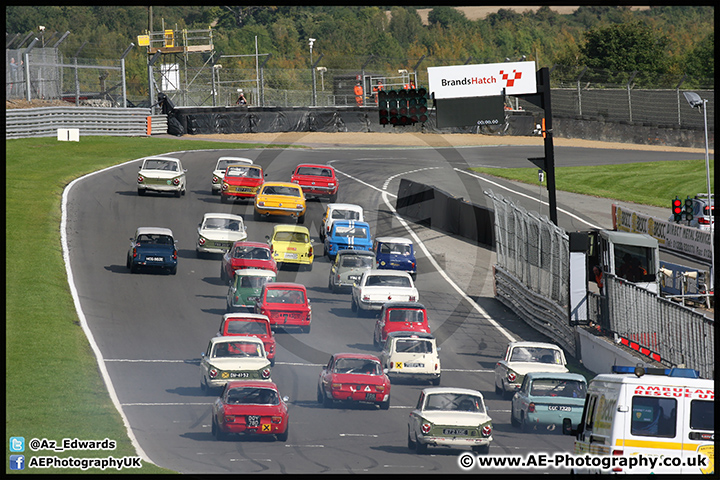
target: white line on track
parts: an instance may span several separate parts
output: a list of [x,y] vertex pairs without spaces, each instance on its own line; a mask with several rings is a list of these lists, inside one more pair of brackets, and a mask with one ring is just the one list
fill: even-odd
[[[423,243],[404,219],[398,215],[387,196],[396,196],[384,190],[387,186],[389,179],[384,184],[383,190],[367,183],[346,173],[341,171],[336,168],[336,172],[380,192],[386,205],[400,223],[406,230],[436,269],[451,287],[494,327],[511,342],[516,341],[513,335],[511,334],[499,324],[481,307],[460,288],[446,273],[435,260]],[[406,172],[395,175],[390,178],[395,178],[401,175],[405,175],[410,172]]]

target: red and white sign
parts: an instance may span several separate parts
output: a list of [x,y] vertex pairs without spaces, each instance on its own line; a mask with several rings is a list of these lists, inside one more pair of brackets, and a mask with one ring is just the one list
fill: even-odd
[[428,67],[429,92],[433,94],[435,99],[463,98],[473,97],[496,96],[501,95],[504,88],[506,95],[537,94],[536,68],[534,60],[526,62],[515,62],[439,67]]

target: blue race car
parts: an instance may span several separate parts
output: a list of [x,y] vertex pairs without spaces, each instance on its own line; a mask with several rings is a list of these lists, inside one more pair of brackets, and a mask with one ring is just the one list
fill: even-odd
[[375,268],[406,271],[415,279],[417,271],[416,259],[413,246],[412,241],[406,238],[400,237],[377,237],[374,242],[373,249],[375,253]]
[[169,228],[151,227],[139,227],[136,231],[135,236],[130,239],[131,245],[127,255],[126,267],[133,273],[137,272],[139,268],[144,267],[163,269],[174,275],[177,270],[177,250],[172,232]]
[[587,381],[582,375],[573,373],[543,372],[530,372],[524,377],[522,385],[512,398],[511,415],[511,424],[526,431],[543,428],[551,431],[556,429],[560,430],[564,418],[570,418],[574,429],[580,423],[583,411],[587,389]]
[[339,250],[347,249],[364,250],[371,250],[372,244],[369,223],[350,220],[335,220],[332,224],[332,229],[325,237],[324,244],[325,252],[332,261]]

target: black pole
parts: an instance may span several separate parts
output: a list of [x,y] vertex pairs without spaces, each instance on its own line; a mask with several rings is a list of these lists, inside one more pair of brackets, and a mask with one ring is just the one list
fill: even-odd
[[549,201],[549,206],[550,220],[557,226],[558,224],[556,194],[554,155],[552,117],[550,79],[549,69],[546,67],[542,67],[539,72],[540,79],[542,86],[543,105],[545,116],[545,127],[543,130],[545,159],[547,178],[547,186]]

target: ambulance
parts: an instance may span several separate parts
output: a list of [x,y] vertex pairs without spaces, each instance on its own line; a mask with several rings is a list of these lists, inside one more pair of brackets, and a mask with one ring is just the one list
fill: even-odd
[[568,418],[563,420],[563,433],[577,437],[574,444],[575,473],[615,473],[644,474],[651,473],[714,474],[714,380],[700,379],[697,371],[683,368],[661,369],[615,366],[612,374],[600,374],[589,383],[582,419],[576,430]]

